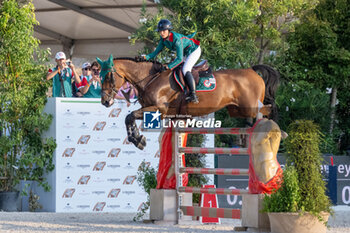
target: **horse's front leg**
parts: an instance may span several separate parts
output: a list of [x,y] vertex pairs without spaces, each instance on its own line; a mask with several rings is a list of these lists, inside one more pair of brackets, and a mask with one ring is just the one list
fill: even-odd
[[135,120],[142,120],[143,118],[143,112],[150,111],[156,111],[158,108],[155,106],[149,106],[151,107],[142,108],[138,110],[132,112],[126,116],[125,121],[127,132],[128,137],[128,141],[132,143],[138,148],[142,151],[146,145],[146,138],[142,135],[140,135],[139,130],[135,122]]

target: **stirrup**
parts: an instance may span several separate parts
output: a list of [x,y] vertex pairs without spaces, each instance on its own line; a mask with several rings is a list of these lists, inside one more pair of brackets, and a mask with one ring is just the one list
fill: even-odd
[[192,93],[188,96],[185,98],[187,102],[191,102],[196,104],[200,103],[199,102],[198,98],[195,92]]

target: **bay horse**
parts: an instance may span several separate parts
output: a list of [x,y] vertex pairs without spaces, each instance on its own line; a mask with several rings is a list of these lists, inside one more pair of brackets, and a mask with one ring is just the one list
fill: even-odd
[[[99,59],[96,60],[102,65],[101,72],[106,74],[102,86],[101,99],[101,103],[109,108],[114,102],[113,97],[118,91],[122,84],[121,80],[126,81],[133,85],[138,90],[138,100],[142,107],[139,109],[130,113],[125,120],[128,138],[136,147],[142,150],[146,144],[146,140],[144,136],[140,134],[135,122],[136,119],[143,120],[143,113],[147,111],[159,111],[164,116],[173,116],[178,114],[194,116],[202,116],[220,110],[226,106],[231,117],[254,118],[258,115],[268,115],[271,111],[271,106],[274,105],[274,97],[277,87],[279,79],[279,73],[274,69],[266,65],[256,65],[248,69],[229,69],[216,71],[212,73],[216,79],[216,89],[210,92],[197,92],[200,102],[197,104],[184,102],[184,95],[177,83],[172,79],[172,70],[167,70],[160,72],[162,64],[153,61],[141,61],[131,58],[117,58],[113,59],[112,54],[109,59],[103,62]],[[256,72],[261,72],[261,76]]]

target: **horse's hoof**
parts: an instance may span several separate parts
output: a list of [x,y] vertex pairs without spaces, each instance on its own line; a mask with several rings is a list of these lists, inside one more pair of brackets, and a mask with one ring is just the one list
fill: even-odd
[[145,147],[146,145],[146,139],[144,135],[141,135],[141,139],[140,139],[139,143]]
[[144,148],[144,146],[140,143],[136,144],[138,145],[135,144],[135,145],[138,149],[143,150]]

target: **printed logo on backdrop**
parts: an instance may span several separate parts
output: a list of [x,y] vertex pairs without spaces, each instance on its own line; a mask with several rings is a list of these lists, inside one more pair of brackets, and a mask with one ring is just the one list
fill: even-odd
[[120,138],[108,138],[107,141],[110,141],[114,143],[118,141],[122,141],[121,140]]
[[64,113],[65,116],[72,116],[73,114],[70,109],[66,109]]
[[88,127],[86,123],[84,122],[82,122],[80,126],[79,127],[79,128],[84,129],[88,129]]
[[106,166],[109,168],[114,169],[120,168],[120,165],[118,164],[110,164]]
[[67,142],[72,142],[71,138],[69,137],[71,136],[66,136],[66,138],[62,141]]
[[118,129],[119,128],[117,124],[118,123],[113,122],[109,127],[111,129]]
[[72,210],[73,209],[70,204],[71,203],[66,203],[65,207],[63,208],[66,210]]
[[112,118],[113,117],[119,117],[120,112],[121,114],[122,109],[120,108],[115,108],[111,110],[108,117]]
[[123,142],[124,145],[128,145],[131,144],[128,140],[128,136],[126,136]]
[[106,164],[107,163],[103,161],[101,162],[97,162],[94,167],[93,170],[94,171],[102,171],[104,168]]
[[106,204],[106,202],[97,202],[94,207],[93,210],[94,211],[103,211],[104,208]]
[[118,189],[114,189],[110,190],[109,195],[108,193],[108,198],[117,198],[121,190],[122,189],[116,188]]
[[145,202],[143,202],[139,205],[138,210],[138,211],[145,210],[147,207],[148,209],[148,207]]
[[120,208],[120,205],[107,205],[107,208],[114,209]]
[[85,190],[80,190],[80,193],[79,191],[78,195],[85,196],[91,195],[91,193]]
[[90,205],[77,205],[76,207],[79,209],[89,209],[90,207]]
[[160,158],[160,150],[158,150],[154,156],[154,158]]
[[72,157],[75,151],[75,148],[66,148],[62,155],[62,157]]
[[134,169],[134,167],[130,164],[132,163],[127,163],[127,165],[123,168],[126,169]]
[[80,185],[84,185],[88,184],[89,181],[91,177],[90,175],[84,175],[79,178],[81,179],[79,179],[77,184]]
[[120,148],[112,148],[109,153],[108,156],[109,157],[113,158],[117,158],[121,150]]
[[68,176],[68,178],[67,176],[64,182],[67,183],[73,183],[72,179]]
[[90,168],[90,165],[88,164],[78,164],[77,167],[83,169]]
[[101,143],[105,141],[105,140],[98,136],[99,137],[94,138],[94,140],[93,141],[97,143]]
[[113,183],[119,182],[120,180],[120,178],[108,178],[107,181]]
[[106,151],[100,150],[96,150],[94,151],[91,152],[98,155],[106,153]]
[[63,198],[72,198],[73,194],[74,194],[75,190],[74,188],[68,188],[70,189],[66,189],[63,194],[62,197]]
[[128,196],[131,195],[135,194],[137,192],[133,191],[122,191],[122,193],[128,195]]
[[82,135],[79,139],[77,143],[78,144],[87,144],[90,139],[91,136],[89,135]]
[[106,193],[104,192],[106,191],[92,191],[92,194],[94,194],[98,196]]
[[94,115],[99,116],[103,116],[105,113],[102,111],[99,110],[95,112]]
[[160,129],[161,127],[161,114],[158,109],[156,112],[144,112],[143,117],[143,127],[146,129]]
[[100,177],[93,177],[95,178],[91,181],[94,183],[102,183],[106,181]]
[[65,125],[63,125],[63,128],[69,129],[74,128],[74,126],[68,122],[67,121]]
[[136,154],[136,151],[134,150],[131,151],[123,150],[122,153],[125,154],[129,155],[134,154]]
[[100,121],[102,122],[97,122],[94,127],[93,130],[96,131],[103,131],[104,127],[106,126],[106,122],[104,121]]
[[81,154],[86,155],[90,153],[88,150],[84,149],[80,150],[79,149],[77,153]]
[[80,111],[82,112],[78,112],[76,113],[83,116],[91,114],[91,112],[86,112]]
[[123,184],[128,185],[132,185],[134,182],[136,178],[136,176],[128,176],[124,179]]
[[73,168],[69,162],[68,161],[64,167],[64,169],[73,169]]
[[128,204],[123,208],[126,209],[133,209],[133,207],[130,203],[126,203]]

